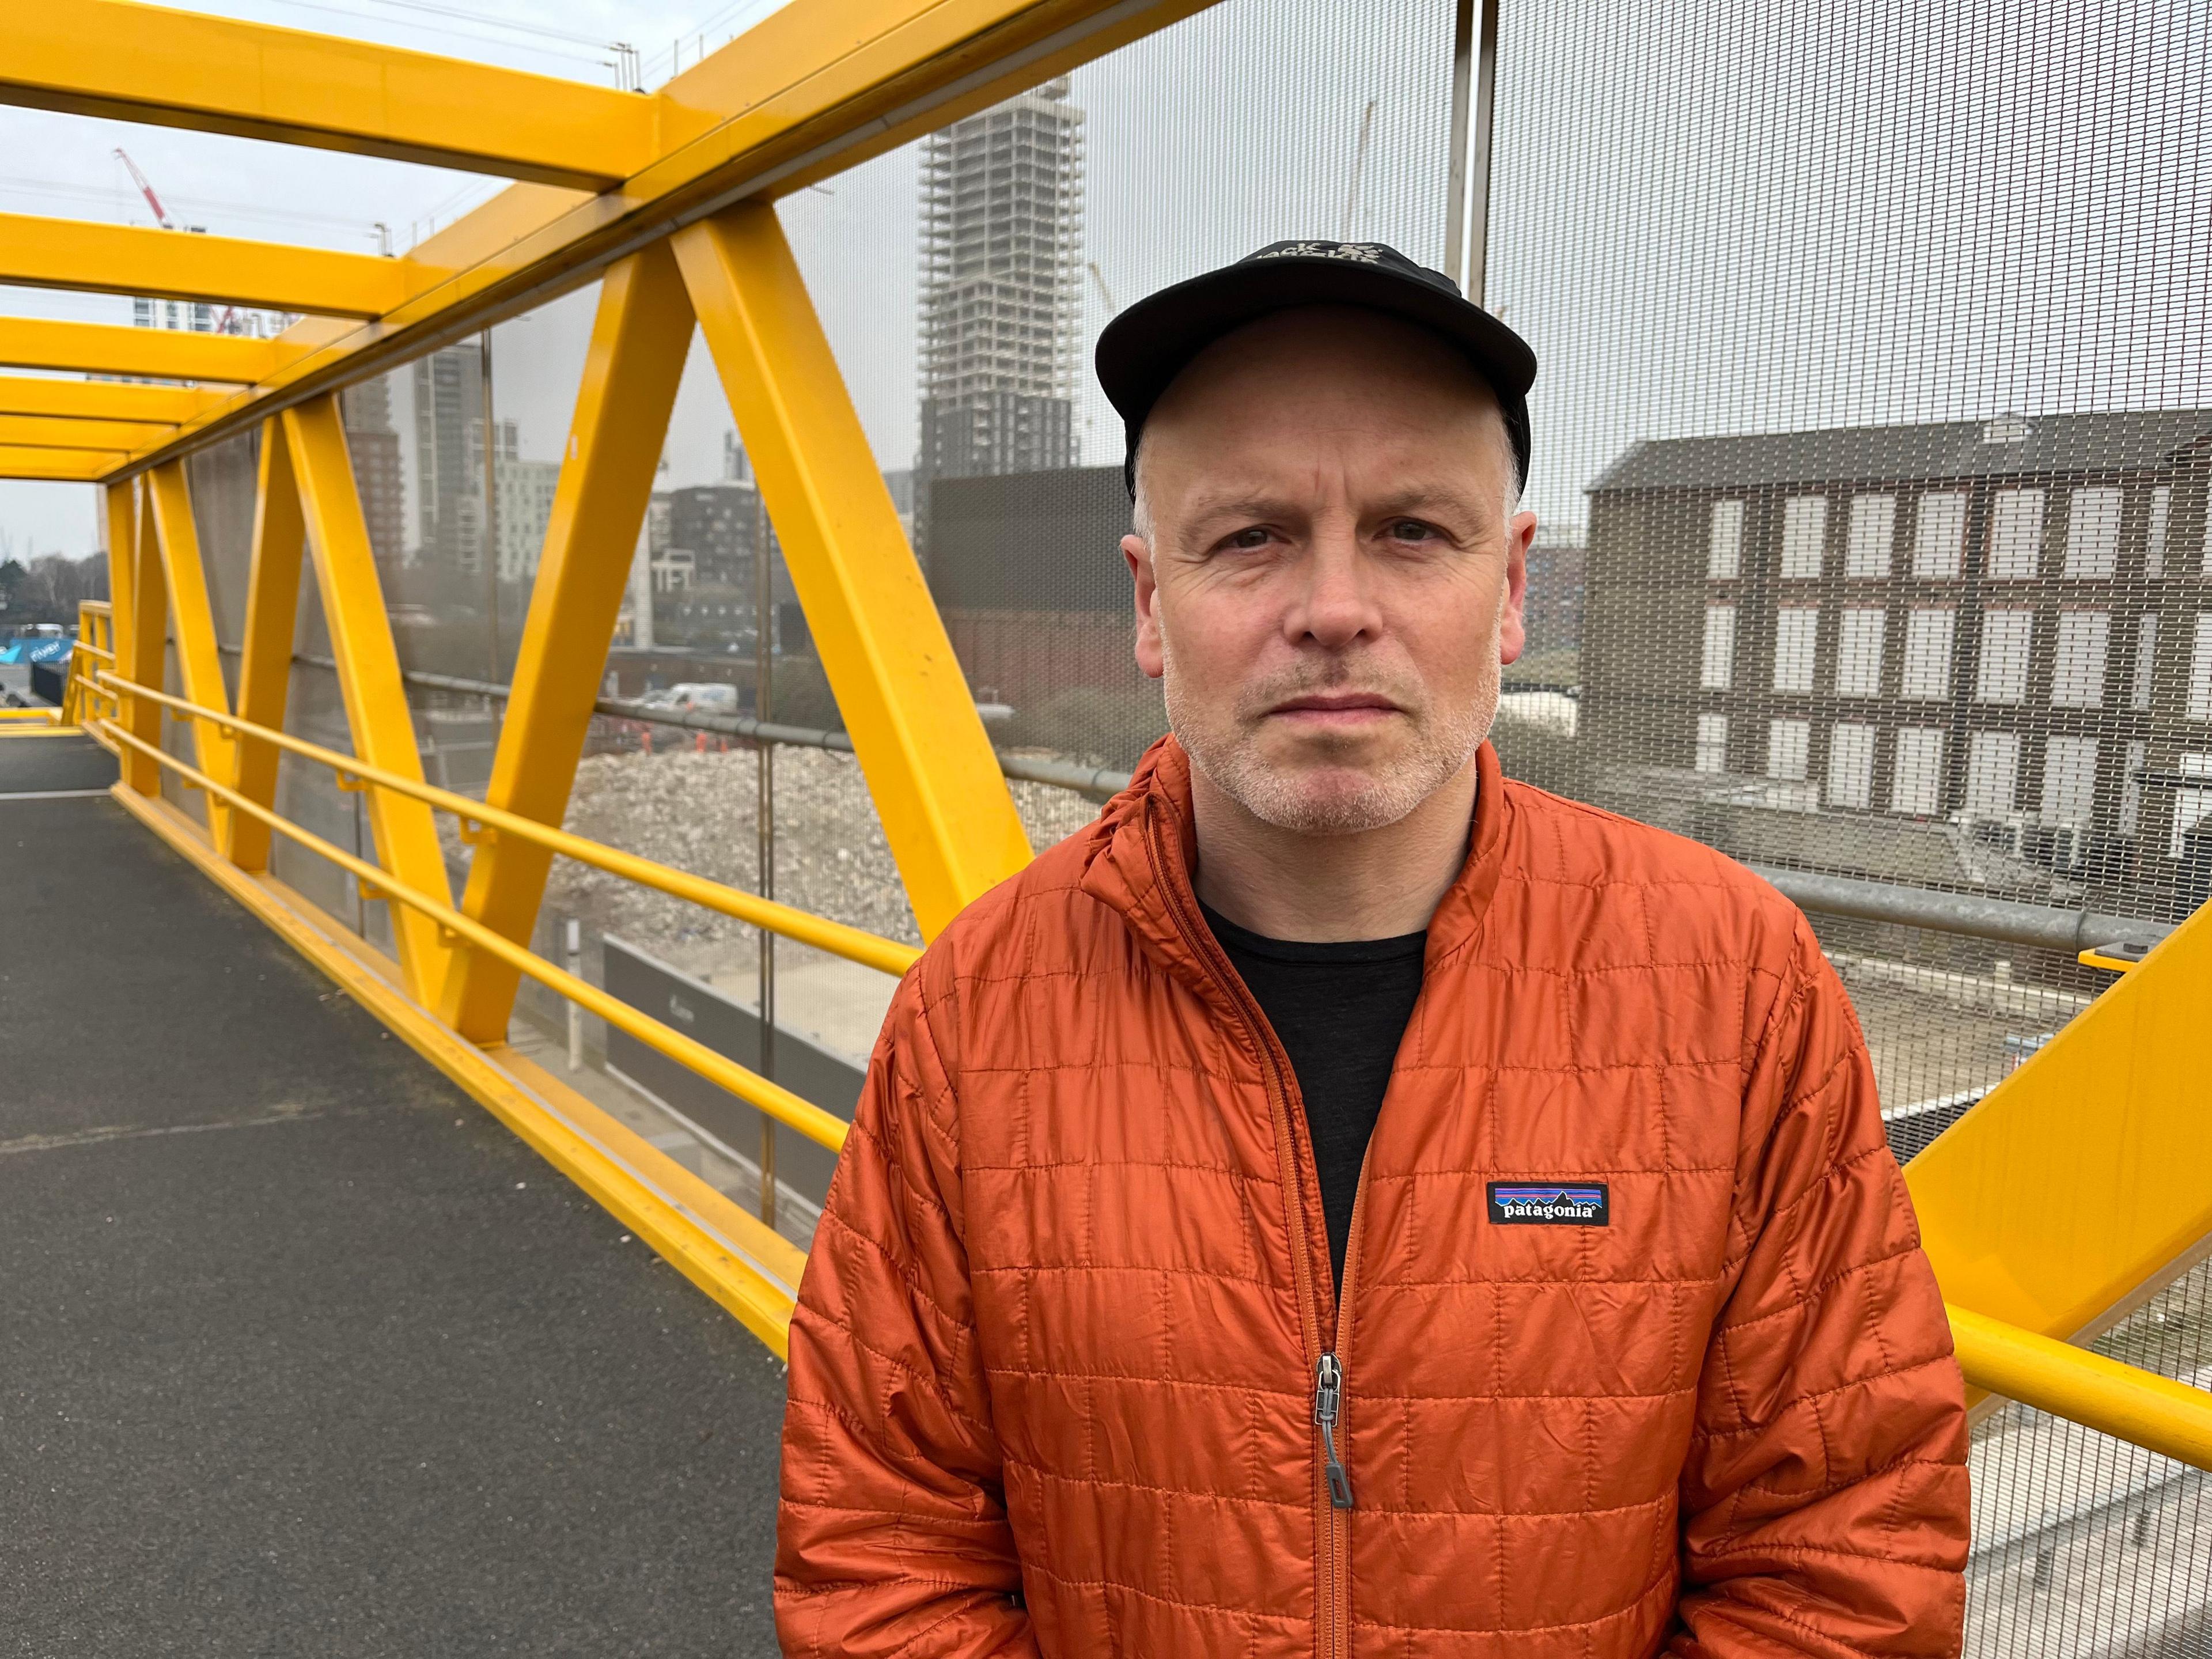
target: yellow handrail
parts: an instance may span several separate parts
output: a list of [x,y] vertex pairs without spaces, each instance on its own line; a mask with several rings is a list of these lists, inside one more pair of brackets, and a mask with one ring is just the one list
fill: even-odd
[[412,798],[474,823],[540,845],[561,855],[897,977],[920,957],[920,950],[625,853],[460,794],[401,776],[334,750],[100,671],[97,678],[112,691],[148,698],[176,711],[211,720],[226,737],[243,736],[262,740],[329,767],[343,777],[358,779]]
[[22,708],[0,708],[0,720],[47,724],[59,724],[61,711],[58,708],[45,707],[26,707]]
[[341,849],[162,750],[112,723],[101,722],[111,736],[179,774],[189,784],[209,793],[428,918],[475,947],[489,951],[610,1024],[832,1151],[842,1149],[848,1126],[831,1114],[541,958],[453,908],[404,885],[378,866]]
[[2212,1471],[2212,1393],[1948,1304],[1959,1364],[1969,1384],[2074,1421],[2207,1471]]

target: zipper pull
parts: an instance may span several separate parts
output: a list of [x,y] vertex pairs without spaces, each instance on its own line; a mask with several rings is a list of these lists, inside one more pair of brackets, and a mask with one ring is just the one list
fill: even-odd
[[1325,1470],[1332,1507],[1346,1510],[1355,1507],[1346,1470],[1339,1457],[1334,1434],[1341,1399],[1342,1371],[1335,1354],[1327,1352],[1318,1359],[1312,1419],[1322,1430],[1326,1455]]

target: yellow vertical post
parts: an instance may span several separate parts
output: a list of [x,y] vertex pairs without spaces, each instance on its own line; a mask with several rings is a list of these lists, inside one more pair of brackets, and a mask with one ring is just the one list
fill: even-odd
[[[144,499],[145,487],[143,478],[124,486],[131,495],[126,558],[131,607],[124,653],[119,653],[123,678],[152,688],[162,689],[166,677],[167,589],[160,568],[151,513]],[[162,708],[147,698],[130,697],[122,705],[123,723],[132,736],[157,747],[162,738]],[[150,797],[160,793],[161,770],[159,762],[126,744],[121,760],[121,780],[137,793]]]
[[678,233],[673,240],[685,282],[753,463],[794,585],[925,939],[935,936],[968,902],[1026,864],[1030,849],[982,725],[773,207],[748,202]]
[[[302,506],[307,537],[356,756],[373,765],[419,782],[424,776],[392,631],[374,566],[335,392],[286,410],[281,417]],[[426,804],[371,787],[369,815],[379,862],[389,874],[442,902],[450,903],[451,888],[433,815]],[[437,1006],[451,954],[435,924],[410,907],[391,906],[403,979],[412,998],[428,1007]]]
[[117,673],[127,673],[125,662],[132,611],[132,574],[137,550],[136,484],[129,482],[103,488],[109,578],[112,643]]
[[[488,802],[552,825],[561,823],[589,721],[693,329],[693,318],[673,256],[661,242],[612,267],[604,280],[592,338],[487,793]],[[526,945],[533,930],[552,856],[544,848],[509,838],[489,838],[474,853],[462,909],[507,938]],[[463,950],[448,977],[441,1016],[473,1042],[503,1041],[518,982],[516,969],[487,953]]]
[[[183,461],[175,459],[149,471],[147,489],[167,586],[184,696],[196,704],[228,711],[230,701],[221,668],[211,608]],[[234,747],[212,719],[199,717],[193,722],[200,767],[218,781],[229,783],[234,775]],[[227,835],[228,810],[211,796],[206,802],[210,836],[220,846]]]
[[[298,488],[282,422],[272,418],[262,427],[247,605],[236,708],[242,720],[281,730],[287,702],[305,537]],[[236,787],[248,799],[273,807],[280,753],[272,744],[240,734]],[[270,828],[247,813],[234,812],[222,851],[241,870],[266,869],[270,842]]]

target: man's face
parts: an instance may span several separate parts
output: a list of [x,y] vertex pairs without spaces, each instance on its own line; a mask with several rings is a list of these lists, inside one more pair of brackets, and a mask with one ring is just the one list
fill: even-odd
[[1533,514],[1506,514],[1513,462],[1494,399],[1470,367],[1429,332],[1363,310],[1313,307],[1266,318],[1216,343],[1179,376],[1147,421],[1139,471],[1139,532],[1122,543],[1135,582],[1138,664],[1164,681],[1170,724],[1208,780],[1264,822],[1308,833],[1347,833],[1396,822],[1469,763],[1496,715],[1501,666],[1521,654],[1526,550],[1535,529]]

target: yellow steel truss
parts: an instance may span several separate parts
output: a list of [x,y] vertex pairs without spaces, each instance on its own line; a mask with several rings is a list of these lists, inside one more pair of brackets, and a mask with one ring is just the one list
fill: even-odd
[[93,483],[109,476],[128,458],[123,451],[95,449],[58,449],[50,447],[0,444],[0,477],[61,482]]
[[[489,804],[554,825],[562,817],[585,738],[693,331],[692,313],[673,257],[661,243],[612,268],[605,282],[486,799]],[[530,939],[552,854],[540,843],[503,838],[480,849],[472,861],[462,908],[511,941]],[[442,1016],[472,1041],[494,1041],[504,1035],[518,981],[513,965],[495,953],[469,952],[459,960],[447,988]]]
[[175,434],[174,423],[112,419],[74,418],[0,413],[0,445],[78,451],[90,450],[121,453],[160,443]]
[[5,58],[0,61],[0,102],[352,152],[588,190],[605,188],[643,165],[654,152],[659,101],[563,80],[348,40],[118,0],[68,0],[68,3],[11,8]]
[[749,203],[679,234],[675,240],[686,283],[749,451],[821,661],[860,759],[924,937],[933,937],[967,902],[1028,862],[1030,849],[960,667],[903,531],[772,206]]
[[219,395],[190,388],[0,374],[0,414],[161,424],[171,427],[201,416],[223,400]]
[[447,274],[413,260],[75,220],[0,214],[0,283],[33,287],[118,292],[360,318],[380,317],[408,296],[432,286]]
[[[307,532],[289,446],[282,421],[271,420],[263,428],[248,585],[248,595],[236,707],[240,719],[236,783],[242,796],[264,807],[273,806],[278,769],[277,749],[250,735],[252,726],[282,727],[288,698]],[[266,868],[270,836],[264,819],[243,812],[232,814],[222,852],[240,869],[252,872]]]
[[162,380],[249,384],[267,379],[299,354],[301,348],[272,341],[109,325],[11,318],[0,319],[0,368],[67,370]]

